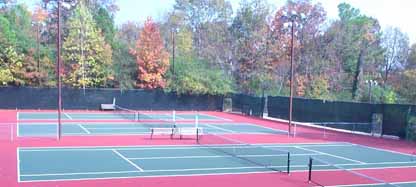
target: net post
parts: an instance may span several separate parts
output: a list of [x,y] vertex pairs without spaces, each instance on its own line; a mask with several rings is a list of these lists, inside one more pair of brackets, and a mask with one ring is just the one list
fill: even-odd
[[176,122],[176,112],[174,109],[172,112],[172,120],[175,124]]
[[290,175],[290,161],[291,163],[290,156],[290,152],[288,152],[287,157],[287,174]]
[[196,141],[198,145],[199,143],[199,136],[200,132],[199,134],[199,128],[196,128]]
[[353,123],[353,126],[352,135],[355,135],[356,129],[356,123]]
[[198,128],[199,128],[199,114],[197,110],[195,117],[195,127]]
[[138,115],[140,115],[138,111],[136,112],[135,113],[135,119],[133,120],[138,121],[140,120],[140,116]]
[[312,165],[313,161],[312,157],[309,158],[308,169],[308,182],[311,183],[312,179]]

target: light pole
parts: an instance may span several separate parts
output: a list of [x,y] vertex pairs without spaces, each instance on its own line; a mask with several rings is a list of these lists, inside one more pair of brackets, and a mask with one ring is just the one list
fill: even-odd
[[372,91],[373,87],[378,85],[378,82],[375,80],[369,79],[371,80],[367,80],[365,81],[367,85],[368,84],[369,85],[369,89],[368,93],[369,91],[369,97],[368,95],[370,104],[372,101]]
[[[291,134],[291,130],[293,115],[293,92],[294,70],[293,60],[294,58],[294,32],[295,20],[299,18],[300,16],[294,11],[292,11],[290,15],[283,15],[281,18],[281,20],[285,21],[289,21],[291,24],[291,40],[290,59],[290,85],[289,108],[289,117],[288,132],[288,136],[292,135]],[[296,134],[296,127],[295,125],[293,135],[295,138]]]
[[58,131],[58,140],[62,139],[61,138],[61,119],[62,99],[62,92],[61,73],[61,0],[57,0],[57,40],[56,44],[57,50],[57,77],[58,97],[58,127],[57,125]]
[[[62,66],[61,57],[61,8],[62,4],[61,0],[57,0],[57,27],[56,46],[57,53],[56,55],[57,60],[56,65],[57,79],[58,99],[57,97],[58,111],[58,116],[57,135],[57,139],[60,140],[62,135],[61,111],[62,109],[62,89],[61,64]],[[67,6],[67,4],[63,4],[63,6]]]

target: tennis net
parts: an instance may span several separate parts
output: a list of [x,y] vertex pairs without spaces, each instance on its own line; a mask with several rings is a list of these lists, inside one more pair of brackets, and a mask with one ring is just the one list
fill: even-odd
[[135,110],[129,109],[116,105],[115,104],[115,108],[114,112],[115,114],[120,116],[124,119],[130,120],[133,121],[138,121],[139,119],[139,112]]
[[318,186],[334,186],[355,184],[372,185],[380,185],[388,187],[398,187],[398,185],[390,183],[372,176],[350,169],[342,167],[341,165],[333,164],[327,161],[314,157],[310,157],[308,166],[309,170],[308,179],[309,183],[312,183]]
[[216,134],[209,134],[205,133],[201,136],[198,136],[198,144],[208,148],[216,152],[216,154],[234,157],[246,165],[263,167],[270,170],[279,172],[290,173],[290,152],[285,150],[279,149],[270,145],[251,144],[238,140],[228,137]]

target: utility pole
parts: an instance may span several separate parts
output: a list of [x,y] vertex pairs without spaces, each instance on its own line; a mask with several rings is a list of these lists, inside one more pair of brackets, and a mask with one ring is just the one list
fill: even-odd
[[62,128],[61,119],[62,99],[62,91],[61,72],[61,0],[57,0],[57,18],[58,16],[57,23],[57,40],[56,44],[57,50],[57,77],[58,97],[58,101],[57,99],[58,105],[58,125],[57,127],[58,133],[57,137],[59,141],[61,139],[62,131],[61,133]]
[[[293,102],[293,84],[294,74],[293,61],[294,43],[294,20],[295,19],[291,18],[291,46],[290,63],[290,89],[289,106],[289,123],[288,132],[290,137],[291,132],[292,120]],[[295,132],[293,135],[295,136]]]

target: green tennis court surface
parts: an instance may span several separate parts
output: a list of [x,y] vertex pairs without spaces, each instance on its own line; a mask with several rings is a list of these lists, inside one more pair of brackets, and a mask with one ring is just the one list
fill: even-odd
[[[120,147],[99,147],[43,148],[18,148],[18,178],[20,182],[90,179],[159,176],[182,176],[216,174],[226,174],[264,172],[271,172],[273,168],[284,171],[287,166],[287,155],[281,152],[290,152],[290,164],[291,171],[306,171],[309,156],[320,158],[349,169],[366,168],[378,168],[406,166],[416,166],[416,162],[413,156],[349,143],[325,143],[323,144],[254,144],[250,146],[238,145],[213,145],[207,146],[203,145],[187,146],[142,146]],[[270,163],[267,167],[259,165],[241,158],[247,158],[259,160],[266,160]],[[237,149],[241,150],[238,155],[231,155],[226,152],[229,150]],[[321,165],[313,170],[325,170],[331,168],[326,165]],[[261,148],[252,146],[261,146]]]
[[[135,113],[100,112],[63,112],[61,115],[62,119],[69,120],[116,120],[135,119]],[[53,112],[18,112],[17,117],[18,120],[54,120],[58,118],[58,114]],[[140,119],[147,120],[157,119],[164,120],[172,120],[173,116],[172,112],[160,113],[148,113],[142,112],[144,113],[139,113]],[[179,113],[174,116],[178,120],[194,120],[196,113]],[[201,120],[221,120],[230,121],[230,120],[219,117],[206,114],[198,114],[198,118]]]
[[[118,135],[141,134],[149,134],[151,128],[164,127],[172,127],[172,123],[132,123],[109,123],[63,123],[62,130],[63,135]],[[220,124],[200,123],[199,127],[203,128],[203,131],[207,133],[220,134],[227,134],[231,133],[236,134],[240,133],[245,134],[287,134],[287,131],[269,128],[258,125],[247,123],[230,123]],[[18,123],[18,136],[22,137],[29,136],[55,136],[57,133],[57,123]],[[195,124],[187,124],[177,123],[176,127],[195,127]]]

